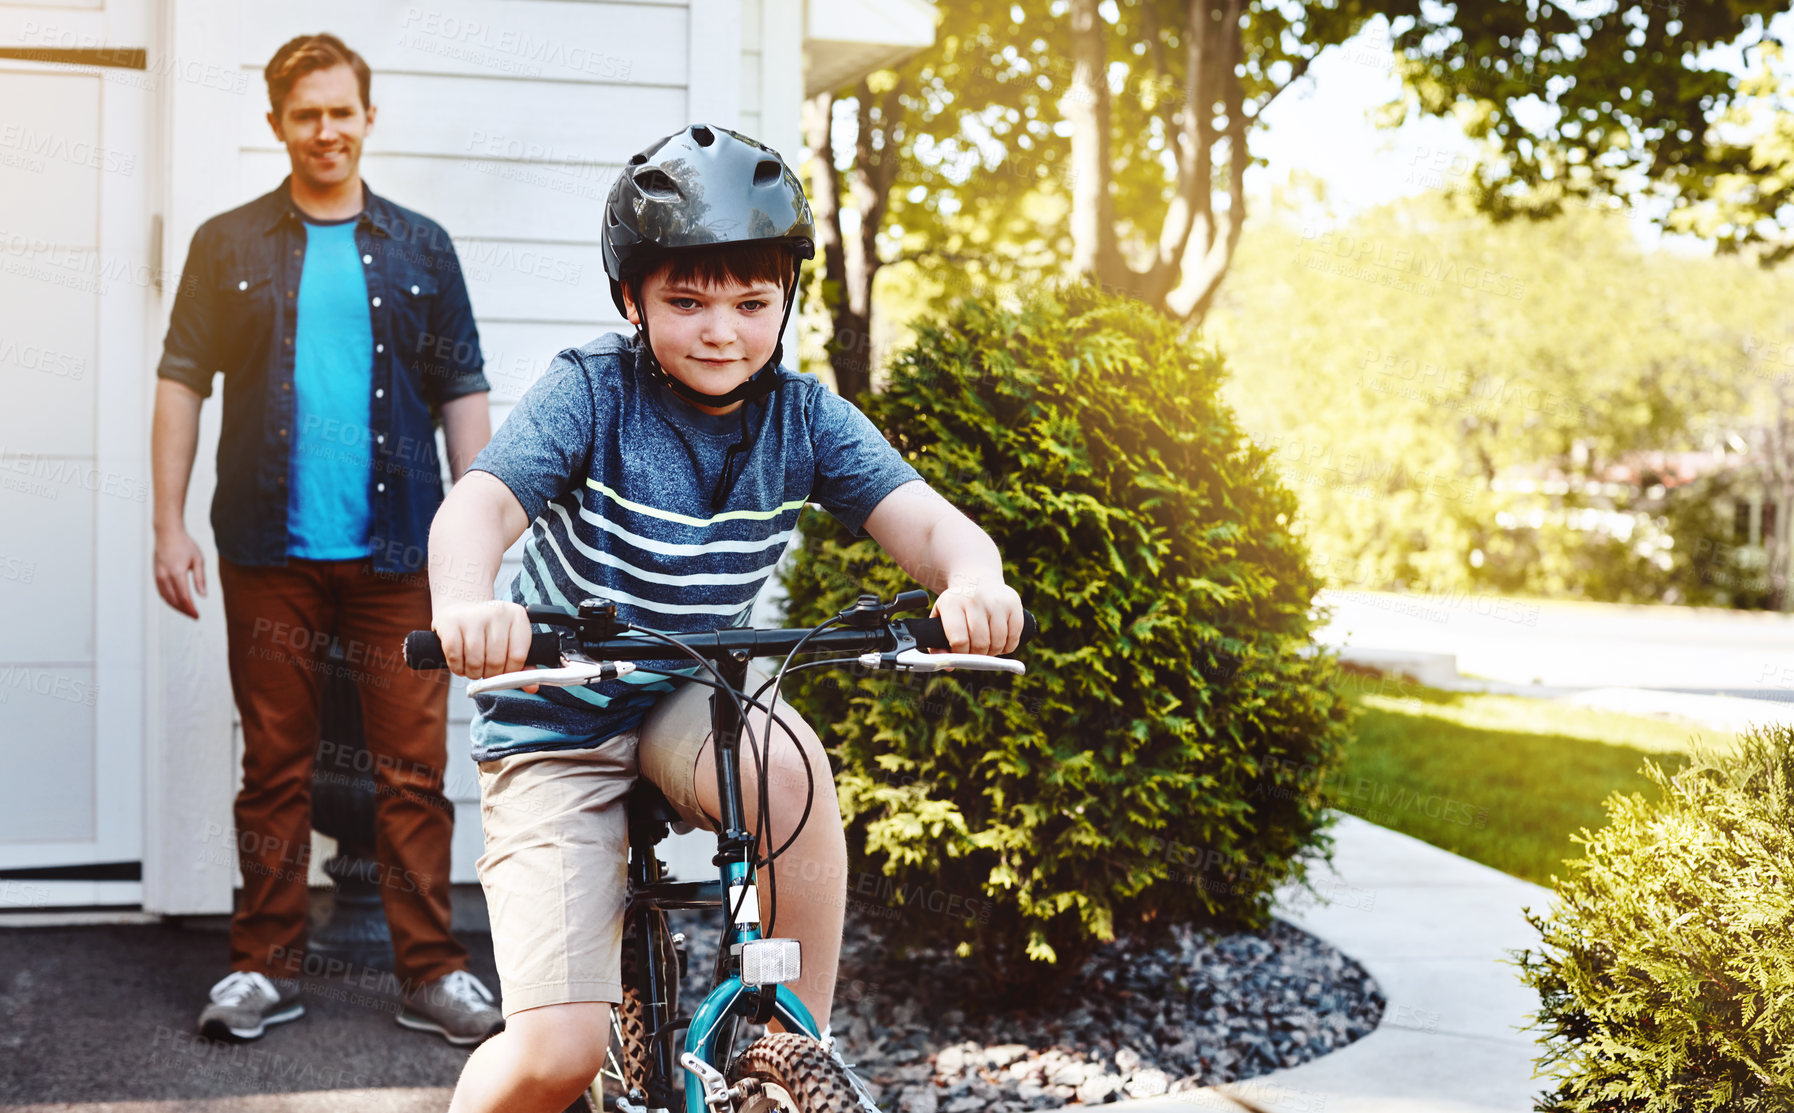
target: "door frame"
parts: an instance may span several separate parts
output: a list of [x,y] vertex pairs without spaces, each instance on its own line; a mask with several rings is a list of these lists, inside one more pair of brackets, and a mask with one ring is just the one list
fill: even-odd
[[[186,501],[187,526],[206,555],[209,596],[197,602],[202,617],[196,622],[167,608],[154,589],[146,558],[138,579],[143,585],[144,747],[142,908],[161,914],[226,913],[232,908],[234,882],[232,700],[225,654],[225,631],[208,510],[215,485],[219,404],[202,408],[201,434]],[[161,219],[160,266],[165,276],[145,351],[137,423],[147,431],[155,390],[154,369],[191,237],[203,221],[236,205],[239,96],[259,94],[259,82],[236,83],[237,92],[178,76],[190,69],[200,74],[239,70],[238,7],[234,0],[144,0],[157,7],[150,66],[166,75],[155,115],[159,126],[156,210]]]
[[[7,844],[0,868],[56,868],[139,861],[143,845],[144,699],[142,582],[149,553],[148,429],[138,388],[142,355],[155,297],[151,236],[156,134],[154,97],[137,51],[152,33],[155,0],[114,0],[109,9],[0,7],[0,41],[7,49],[0,68],[12,73],[92,76],[98,83],[98,139],[105,148],[136,154],[135,170],[105,174],[101,180],[95,251],[95,426],[91,473],[85,472],[85,459],[64,466],[93,497],[92,649],[94,757],[93,776],[94,823],[92,839]],[[14,881],[0,883],[0,907],[27,908],[54,903],[136,903],[138,883],[125,881]]]

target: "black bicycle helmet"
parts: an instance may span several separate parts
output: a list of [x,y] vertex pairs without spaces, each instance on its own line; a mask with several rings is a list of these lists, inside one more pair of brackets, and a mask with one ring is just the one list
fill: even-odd
[[[728,244],[771,241],[789,245],[794,255],[793,273],[787,284],[781,338],[792,310],[801,260],[814,257],[815,223],[800,181],[776,151],[752,139],[724,128],[695,124],[658,141],[631,157],[612,187],[605,206],[602,255],[618,311],[627,312],[622,291],[626,271],[634,281],[647,269],[631,265],[656,260],[666,252]],[[762,397],[773,388],[783,343],[749,381],[725,395],[708,395],[685,386],[659,368],[648,342],[644,315],[641,336],[651,370],[680,396],[703,405],[725,405],[738,400]]]

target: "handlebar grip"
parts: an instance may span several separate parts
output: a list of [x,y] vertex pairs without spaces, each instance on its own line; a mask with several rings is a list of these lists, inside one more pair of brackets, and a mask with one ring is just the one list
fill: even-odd
[[[905,623],[910,634],[916,641],[919,649],[946,649],[950,647],[941,622],[938,618],[909,619]],[[1039,633],[1037,619],[1031,611],[1024,611],[1024,625],[1018,648],[1026,647]]]
[[[421,630],[408,633],[404,647],[406,665],[415,670],[447,669],[440,638],[433,631]],[[563,662],[560,636],[554,632],[537,632],[532,635],[531,645],[526,661],[527,665],[558,666]]]

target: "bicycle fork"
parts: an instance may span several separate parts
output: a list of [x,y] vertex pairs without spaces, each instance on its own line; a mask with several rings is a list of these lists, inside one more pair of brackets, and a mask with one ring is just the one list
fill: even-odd
[[[786,1030],[818,1037],[815,1021],[802,1001],[783,983],[797,978],[801,969],[799,947],[796,939],[769,939],[762,936],[753,861],[754,840],[746,825],[739,770],[741,725],[737,703],[719,693],[712,697],[712,722],[722,826],[714,863],[720,869],[724,904],[729,915],[722,942],[729,972],[698,1006],[688,1029],[680,1065],[693,1075],[686,1089],[686,1113],[722,1113],[733,1108],[735,1098],[716,1060],[718,1039],[724,1022],[732,1015],[763,1023],[776,1017]],[[746,688],[749,654],[738,650],[716,662],[724,682],[739,692]],[[774,728],[769,714],[767,731]]]

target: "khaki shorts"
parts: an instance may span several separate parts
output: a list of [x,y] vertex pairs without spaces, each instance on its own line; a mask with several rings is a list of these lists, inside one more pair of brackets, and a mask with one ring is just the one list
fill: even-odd
[[[504,1015],[547,1005],[580,1002],[620,1003],[621,937],[628,888],[626,798],[639,772],[657,786],[687,824],[715,830],[718,822],[700,811],[696,790],[697,763],[710,732],[709,687],[686,683],[660,700],[637,731],[624,732],[591,749],[526,753],[478,763],[485,850],[475,865],[487,900]],[[797,714],[781,701],[780,718]]]

